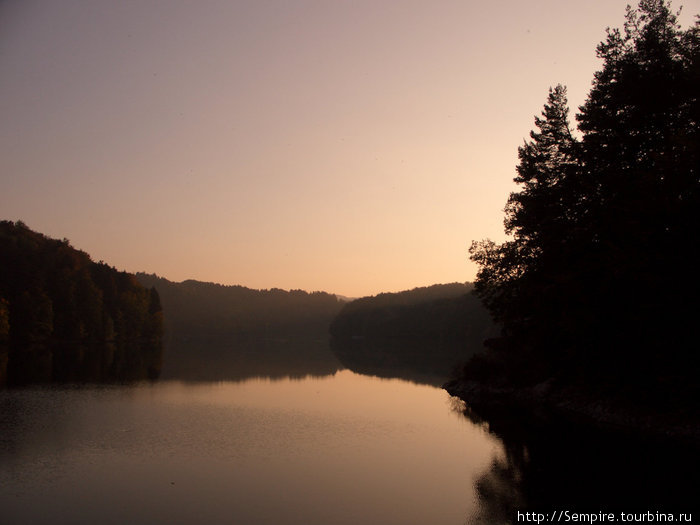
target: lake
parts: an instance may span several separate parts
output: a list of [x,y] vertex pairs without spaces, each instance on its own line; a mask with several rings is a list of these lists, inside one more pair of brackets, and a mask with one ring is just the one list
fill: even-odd
[[331,525],[335,524],[420,525],[517,523],[517,512],[616,512],[641,517],[643,512],[680,514],[696,511],[700,469],[697,448],[627,434],[577,426],[564,421],[536,421],[524,413],[482,421],[439,387],[402,380],[364,376],[346,369],[323,375],[288,378],[251,378],[234,381],[202,382],[164,381],[121,386],[35,387],[0,391],[0,522],[7,525],[78,524],[156,524]]
[[455,400],[441,389],[397,379],[378,379],[343,370],[328,376],[297,379],[249,379],[236,382],[187,383],[172,381],[124,386],[40,387],[0,391],[0,505],[4,523],[11,524],[251,524],[460,524],[477,511],[479,501],[473,483],[502,451],[499,440],[455,411]]

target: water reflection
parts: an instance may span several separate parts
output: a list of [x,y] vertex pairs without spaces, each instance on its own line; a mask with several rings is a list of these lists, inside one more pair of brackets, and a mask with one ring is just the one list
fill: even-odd
[[470,481],[487,467],[498,441],[448,408],[448,394],[438,389],[397,380],[381,380],[343,371],[330,376],[300,380],[251,379],[238,382],[200,383],[165,382],[126,386],[21,389],[0,392],[0,505],[7,523],[72,523],[189,524],[230,523],[292,525],[380,523],[384,525],[460,524],[477,503]]
[[330,350],[326,339],[290,339],[250,338],[240,339],[219,337],[206,340],[173,339],[167,342],[163,369],[161,376],[163,380],[209,381],[242,380],[258,377],[278,379],[285,378],[321,377],[333,374],[343,367]]
[[387,339],[380,342],[328,340],[324,338],[310,339],[288,339],[250,338],[242,339],[215,337],[208,340],[173,339],[167,342],[161,378],[165,380],[208,381],[243,380],[259,377],[275,379],[289,378],[320,377],[331,375],[345,368],[363,375],[385,378],[399,378],[419,384],[425,384],[439,387],[451,377],[464,359],[465,351],[461,346],[452,344],[431,345],[424,343],[412,344],[404,340]]
[[463,344],[451,342],[436,342],[430,343],[423,341],[414,342],[404,339],[385,338],[380,340],[357,339],[353,340],[331,339],[331,350],[343,366],[360,374],[388,378],[400,378],[420,384],[426,384],[439,387],[447,381],[466,360],[468,353]]
[[[602,432],[553,417],[534,419],[523,413],[475,413],[440,389],[396,379],[371,378],[343,370],[324,344],[309,349],[281,343],[229,353],[233,370],[221,366],[204,368],[238,380],[214,383],[169,381],[152,384],[19,389],[0,392],[0,506],[8,523],[148,523],[189,524],[208,523],[285,524],[395,524],[514,523],[517,511],[657,511],[692,512],[699,479],[697,449],[611,432]],[[406,376],[406,368],[365,367],[376,375]],[[220,349],[201,348],[217,362]],[[195,368],[189,378],[203,379]]]
[[697,446],[668,439],[644,437],[620,430],[595,428],[566,418],[540,414],[537,418],[515,410],[481,413],[458,407],[469,420],[481,426],[501,440],[503,448],[493,456],[489,467],[480,474],[474,483],[480,503],[469,516],[468,522],[476,524],[517,523],[517,511],[550,512],[564,510],[583,513],[614,512],[619,520],[619,512],[696,512],[700,464]]
[[55,342],[31,342],[11,350],[0,345],[0,387],[44,383],[90,382],[101,383],[137,381],[149,379],[154,380],[158,378],[162,362],[163,346],[160,340],[143,339],[136,341],[120,341],[84,343],[67,341]]

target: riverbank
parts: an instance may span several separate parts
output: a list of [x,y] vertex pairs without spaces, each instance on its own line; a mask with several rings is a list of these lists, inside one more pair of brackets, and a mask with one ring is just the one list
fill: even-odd
[[488,472],[476,481],[477,490],[497,510],[476,523],[517,523],[517,513],[526,511],[549,512],[555,509],[575,509],[579,512],[634,512],[650,508],[679,512],[694,512],[700,469],[700,441],[692,419],[677,413],[670,415],[655,414],[641,403],[635,407],[588,393],[582,388],[565,390],[561,385],[543,384],[533,388],[514,388],[510,385],[491,386],[473,381],[457,380],[444,385],[448,392],[467,402],[461,409],[466,417],[503,443],[504,455],[494,461]]
[[697,408],[685,407],[678,404],[641,402],[618,395],[604,396],[579,388],[554,387],[550,384],[544,383],[531,387],[520,388],[503,386],[493,386],[475,381],[455,379],[442,386],[451,395],[462,399],[467,405],[468,411],[477,417],[488,421],[494,417],[501,419],[514,417],[519,420],[544,421],[559,417],[576,424],[648,436],[652,438],[672,439],[700,447],[700,419]]

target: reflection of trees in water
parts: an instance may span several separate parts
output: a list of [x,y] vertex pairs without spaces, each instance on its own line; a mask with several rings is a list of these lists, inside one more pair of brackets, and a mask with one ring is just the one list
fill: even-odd
[[440,386],[453,376],[463,363],[467,351],[464,345],[456,342],[414,341],[403,338],[387,338],[379,340],[363,339],[350,340],[331,338],[331,348],[335,356],[347,368],[359,374],[388,378],[399,378],[421,384]]
[[690,512],[695,504],[700,468],[698,445],[670,439],[652,438],[618,430],[597,428],[559,416],[532,415],[523,410],[481,410],[477,413],[465,406],[461,411],[470,421],[483,427],[501,440],[502,448],[494,457],[489,468],[475,480],[474,486],[478,499],[478,507],[466,522],[477,524],[516,523],[517,511],[548,512],[563,510],[574,512],[626,512],[643,511]]
[[469,519],[467,523],[477,525],[488,525],[504,523],[508,523],[518,510],[523,508],[525,501],[520,489],[522,472],[518,466],[520,461],[514,458],[506,451],[505,457],[495,456],[488,470],[479,477],[474,483],[474,487],[478,500],[477,510]]
[[488,469],[479,476],[474,482],[474,488],[477,498],[477,506],[472,515],[468,517],[466,523],[470,525],[486,525],[510,523],[513,516],[517,514],[518,510],[524,508],[526,501],[522,489],[524,466],[527,462],[528,452],[524,444],[507,441],[498,433],[494,432],[489,423],[458,398],[453,398],[452,409],[462,414],[473,423],[489,432],[494,433],[501,439],[501,448],[494,456]]
[[243,339],[229,338],[213,338],[206,340],[171,340],[166,348],[166,357],[162,375],[162,379],[175,379],[197,381],[242,380],[253,377],[280,378],[303,378],[309,376],[324,376],[333,374],[343,367],[330,350],[326,341],[307,339],[276,339],[254,338]]

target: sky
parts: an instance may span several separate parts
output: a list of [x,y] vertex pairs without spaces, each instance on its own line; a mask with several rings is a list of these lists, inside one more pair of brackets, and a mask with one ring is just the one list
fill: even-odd
[[[49,237],[69,239],[73,246],[123,271],[155,273],[173,281],[193,279],[258,288],[319,290],[355,297],[439,283],[473,281],[478,268],[467,258],[471,240],[503,240],[503,208],[514,183],[517,149],[526,139],[546,99],[549,86],[567,85],[572,121],[601,65],[594,52],[607,27],[622,27],[627,0],[458,0],[133,0],[0,0],[0,220],[19,220]],[[681,22],[686,27],[700,10],[700,0],[685,0]]]

